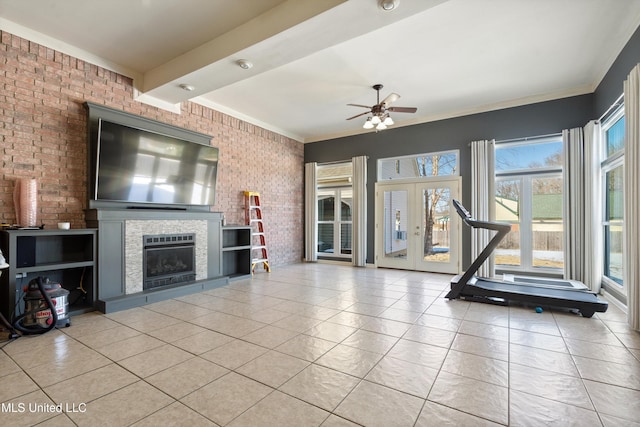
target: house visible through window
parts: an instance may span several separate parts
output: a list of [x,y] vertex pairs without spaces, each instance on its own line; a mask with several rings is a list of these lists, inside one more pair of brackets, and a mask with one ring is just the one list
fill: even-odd
[[549,137],[496,143],[495,157],[496,165],[495,198],[496,196],[496,221],[511,223],[512,227],[511,231],[496,250],[495,264],[497,269],[502,270],[559,272],[564,266],[563,241],[563,178],[562,169],[564,152],[561,135]]

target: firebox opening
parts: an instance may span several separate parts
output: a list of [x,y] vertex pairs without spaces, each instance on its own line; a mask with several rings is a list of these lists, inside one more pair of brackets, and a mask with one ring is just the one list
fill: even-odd
[[196,277],[195,254],[195,233],[147,235],[143,237],[144,254],[143,259],[143,290],[164,286],[195,281]]

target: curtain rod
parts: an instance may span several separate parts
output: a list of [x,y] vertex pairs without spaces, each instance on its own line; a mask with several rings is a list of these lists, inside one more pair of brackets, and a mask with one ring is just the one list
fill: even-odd
[[522,138],[516,138],[501,140],[497,140],[493,141],[497,144],[520,141],[525,141],[541,139],[556,137],[562,134],[561,131],[560,133],[556,133],[544,135],[526,137]]
[[614,110],[618,107],[623,104],[624,93],[622,93],[616,100],[597,121],[602,122],[606,116],[610,114]]
[[353,161],[350,159],[346,160],[342,160],[326,162],[321,162],[323,163],[317,162],[318,166],[325,166],[343,164],[350,163]]

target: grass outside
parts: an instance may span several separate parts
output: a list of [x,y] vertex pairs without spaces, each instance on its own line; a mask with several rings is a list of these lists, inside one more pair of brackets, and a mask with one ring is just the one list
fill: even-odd
[[[513,255],[496,255],[495,260],[496,265],[515,266],[520,266],[520,257]],[[545,259],[533,259],[533,267],[556,268],[563,268],[564,265],[562,261]]]

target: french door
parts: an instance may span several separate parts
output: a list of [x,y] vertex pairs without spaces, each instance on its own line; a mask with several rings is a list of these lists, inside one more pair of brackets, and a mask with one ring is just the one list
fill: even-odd
[[376,264],[380,267],[458,274],[460,270],[461,223],[451,203],[452,199],[459,198],[461,177],[442,178],[438,179],[389,184],[383,183],[376,184]]

